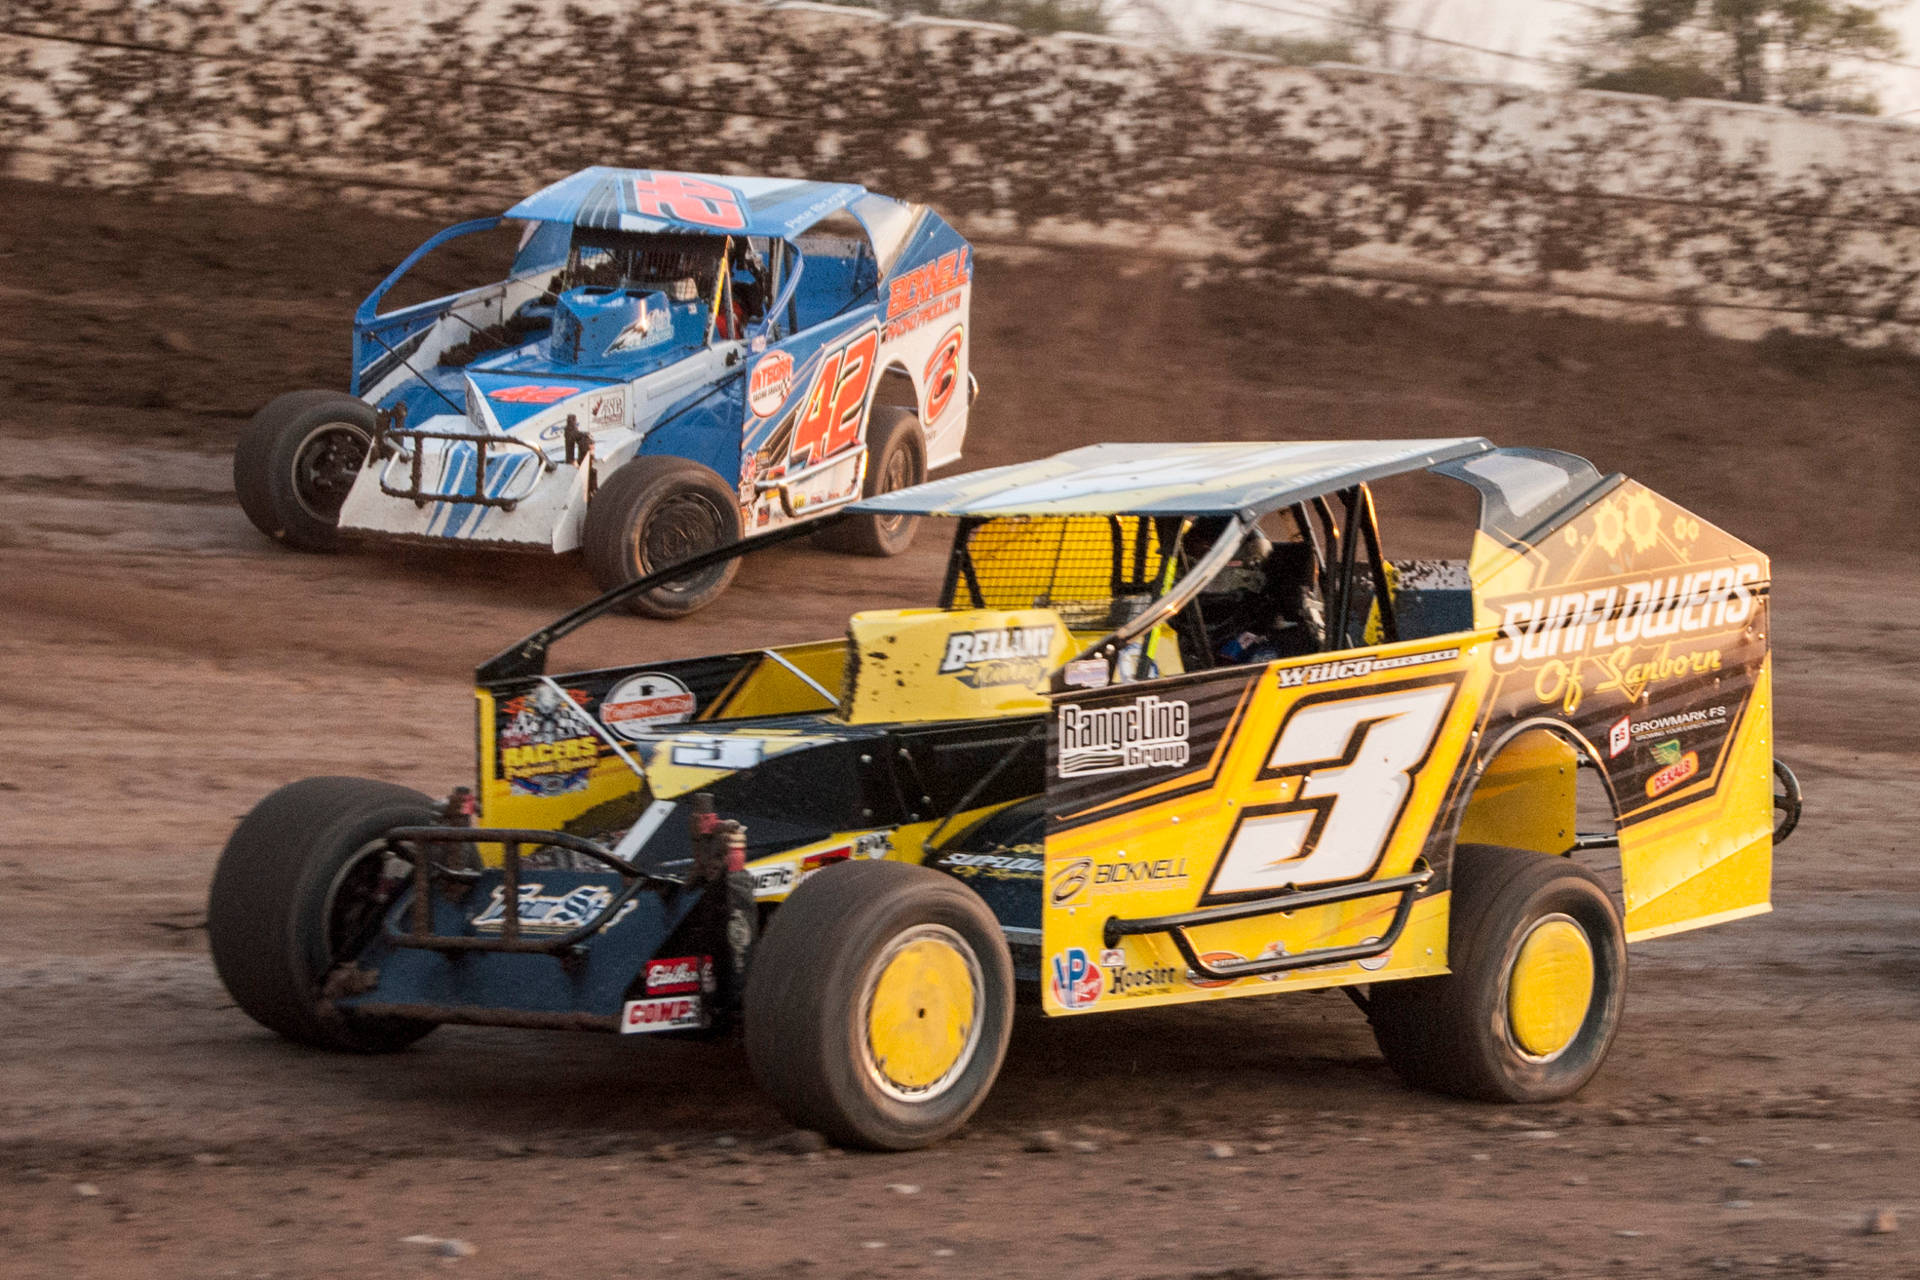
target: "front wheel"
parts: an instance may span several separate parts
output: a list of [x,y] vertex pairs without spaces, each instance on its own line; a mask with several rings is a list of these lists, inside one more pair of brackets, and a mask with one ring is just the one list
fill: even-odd
[[381,837],[394,827],[437,823],[440,811],[420,792],[378,781],[345,777],[320,777],[289,784],[266,797],[240,822],[219,858],[210,891],[207,928],[215,970],[237,1005],[257,1022],[291,1040],[310,1046],[359,1052],[390,1052],[404,1047],[433,1030],[435,1024],[407,1019],[367,1017],[330,1009],[323,1004],[323,988],[335,965],[358,955],[379,933],[389,908],[407,884],[403,868],[389,863]]
[[244,513],[262,533],[304,551],[333,551],[340,543],[338,528],[342,508],[370,448],[375,428],[375,410],[357,397],[324,389],[283,393],[254,415],[236,443],[233,471],[236,494]]
[[[586,568],[604,592],[706,551],[740,540],[742,529],[735,491],[708,467],[680,457],[643,454],[620,466],[600,487],[589,505],[582,537]],[[680,618],[708,605],[721,594],[737,572],[739,561],[735,558],[652,588],[627,601],[629,611],[661,619]]]
[[1619,1024],[1626,986],[1626,950],[1619,911],[1596,876],[1563,857],[1500,847],[1464,845],[1455,850],[1449,935],[1449,975],[1375,985],[1367,1008],[1376,1039],[1393,1070],[1414,1086],[1486,1101],[1537,1103],[1567,1098],[1584,1086],[1603,1062]]
[[[868,431],[868,467],[862,497],[871,497],[920,484],[926,477],[925,438],[918,416],[906,407],[877,405],[871,410]],[[836,521],[816,535],[817,543],[831,550],[874,557],[889,557],[900,554],[910,546],[920,520],[912,516],[855,515]]]
[[980,1105],[998,1073],[1010,1033],[1013,992],[1011,958],[995,917],[973,891],[931,868],[874,860],[836,866],[805,881],[775,913],[765,939],[754,951],[746,991],[746,1046],[755,1079],[795,1124],[820,1131],[841,1144],[888,1150],[908,1150],[930,1145],[958,1129]]

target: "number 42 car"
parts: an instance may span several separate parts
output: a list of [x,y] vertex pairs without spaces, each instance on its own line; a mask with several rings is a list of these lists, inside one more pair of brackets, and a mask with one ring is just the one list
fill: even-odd
[[[276,398],[249,422],[236,447],[233,475],[243,510],[260,530],[300,550],[332,550],[345,536],[566,553],[577,549],[604,590],[700,552],[838,510],[859,497],[907,487],[961,454],[973,392],[967,336],[972,270],[970,246],[934,212],[848,184],[591,167],[537,192],[499,216],[460,223],[428,239],[363,302],[355,315],[351,393],[303,389]],[[508,279],[383,311],[388,296],[436,249],[514,221],[525,227]],[[733,577],[731,560],[627,598],[628,608],[657,617],[679,617],[712,601]],[[914,521],[869,514],[820,530],[831,546],[857,554],[894,555],[911,543]]]
[[[1767,557],[1641,485],[1568,454],[1468,439],[1098,446],[865,498],[838,518],[949,518],[955,527],[943,581],[930,607],[856,612],[842,637],[564,674],[546,672],[550,645],[638,591],[804,533],[795,526],[627,582],[479,667],[477,779],[442,802],[378,780],[312,778],[268,795],[233,832],[213,879],[208,923],[216,967],[241,1010],[293,1041],[357,1051],[399,1050],[444,1022],[706,1036],[741,1027],[754,1076],[791,1119],[846,1144],[904,1150],[947,1136],[977,1109],[1004,1060],[1016,997],[1071,1017],[1335,986],[1355,996],[1389,1065],[1414,1085],[1477,1099],[1530,1103],[1572,1095],[1602,1066],[1627,999],[1627,943],[1767,911],[1773,846],[1798,819],[1798,785],[1773,756]],[[1479,513],[1457,561],[1393,558],[1384,545],[1374,492],[1404,475],[1456,486]]]

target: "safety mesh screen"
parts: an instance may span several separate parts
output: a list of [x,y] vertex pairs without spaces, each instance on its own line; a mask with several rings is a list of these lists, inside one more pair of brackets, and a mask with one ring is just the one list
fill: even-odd
[[945,608],[1053,608],[1073,631],[1117,627],[1164,592],[1169,576],[1169,548],[1152,519],[1141,517],[1073,516],[992,519],[965,527],[956,543]]
[[584,286],[662,290],[676,303],[709,297],[719,272],[724,241],[721,237],[668,234],[606,234],[598,236],[582,233],[576,239],[559,289]]

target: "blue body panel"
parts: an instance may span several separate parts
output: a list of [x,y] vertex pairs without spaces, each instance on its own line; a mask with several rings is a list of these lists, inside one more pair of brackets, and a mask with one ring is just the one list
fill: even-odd
[[785,238],[794,236],[866,194],[862,185],[777,178],[698,174],[595,166],[578,172],[531,195],[508,210],[506,216],[614,230],[652,231],[677,230]]
[[[375,942],[360,955],[358,963],[379,973],[372,990],[337,1001],[345,1009],[361,1004],[407,1004],[618,1016],[636,978],[702,896],[699,890],[679,891],[670,907],[660,893],[640,892],[624,916],[586,943],[581,961],[567,966],[551,955],[484,952],[446,953]],[[432,925],[436,934],[453,937],[484,936],[471,922],[493,903],[502,878],[496,872],[481,877],[463,903],[455,905],[436,892]],[[522,894],[554,899],[580,889],[599,889],[610,895],[620,891],[621,879],[613,874],[529,870],[523,873]],[[411,894],[398,901],[388,916],[387,929],[402,932],[408,927]],[[540,936],[528,929],[522,937]]]

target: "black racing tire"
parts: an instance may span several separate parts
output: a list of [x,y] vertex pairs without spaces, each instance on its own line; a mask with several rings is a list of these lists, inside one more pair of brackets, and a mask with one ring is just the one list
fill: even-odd
[[[1627,956],[1619,909],[1596,876],[1564,857],[1500,847],[1466,845],[1455,850],[1449,935],[1449,975],[1377,984],[1372,988],[1367,1010],[1377,1042],[1392,1068],[1412,1086],[1468,1098],[1506,1103],[1543,1103],[1567,1098],[1580,1090],[1602,1065],[1618,1027],[1626,992]],[[1570,992],[1544,1026],[1513,984],[1524,947],[1531,958],[1522,979],[1549,991]],[[1576,1004],[1582,989],[1588,991],[1584,1013]],[[1590,980],[1579,976],[1590,963]],[[1588,961],[1576,958],[1584,945]]]
[[375,409],[356,397],[331,390],[302,390],[279,395],[253,416],[236,442],[233,466],[235,491],[244,512],[259,531],[298,550],[317,552],[336,550],[342,542],[338,527],[340,510],[372,442],[375,428]]
[[316,777],[289,784],[263,798],[235,829],[218,861],[210,890],[207,928],[216,971],[237,1005],[255,1021],[292,1041],[314,1047],[365,1053],[393,1052],[433,1031],[435,1023],[322,1011],[320,993],[335,964],[356,954],[370,941],[401,886],[391,883],[377,845],[381,834],[397,826],[437,823],[440,809],[425,795],[390,783],[350,777]]
[[[869,460],[862,496],[869,497],[922,483],[926,477],[925,437],[919,419],[912,409],[899,406],[876,405],[871,410],[868,429]],[[875,557],[892,557],[905,551],[911,544],[920,521],[918,517],[900,516],[855,515],[838,520],[814,535],[819,546],[844,553]]]
[[[694,461],[666,455],[639,455],[615,470],[600,486],[589,504],[582,538],[586,569],[604,592],[706,550],[739,540],[743,534],[736,492],[716,472]],[[739,569],[738,557],[676,581],[663,584],[629,599],[625,606],[630,612],[661,619],[681,618],[709,604],[724,591]]]
[[1010,1033],[1014,990],[1010,954],[996,919],[977,895],[950,877],[924,867],[887,860],[843,863],[808,878],[774,913],[766,935],[753,953],[745,996],[745,1043],[754,1078],[794,1124],[821,1132],[840,1145],[908,1151],[929,1145],[955,1132],[977,1109],[999,1072]]

